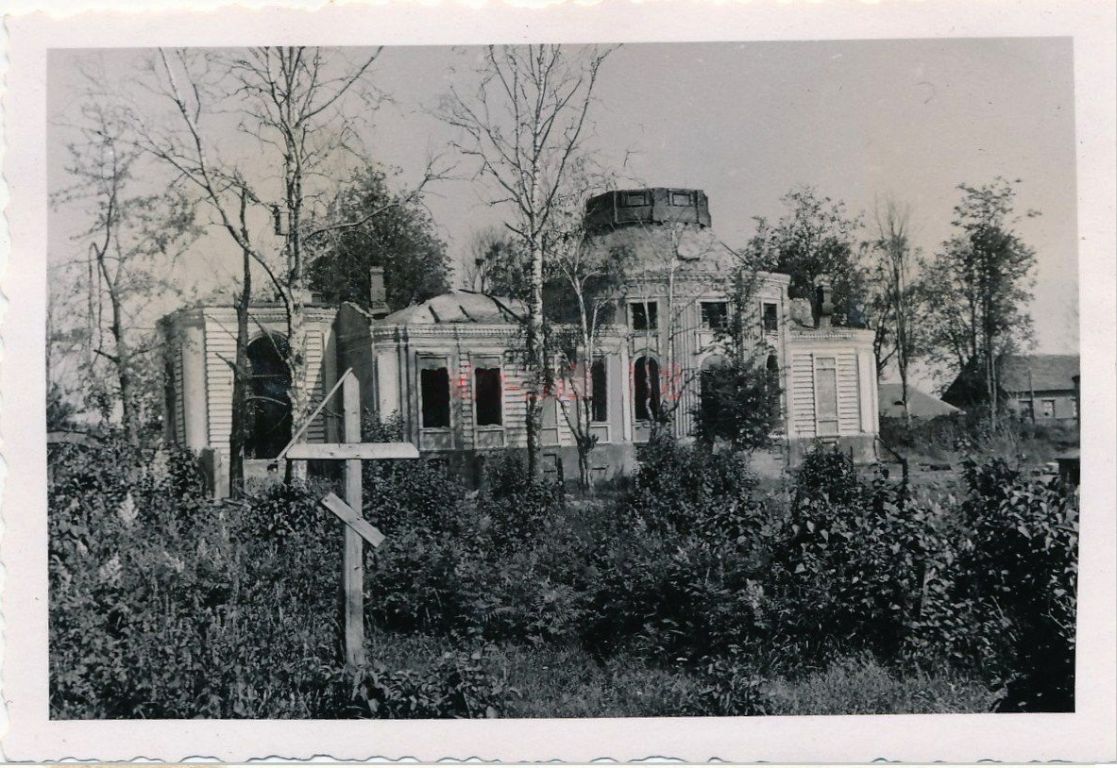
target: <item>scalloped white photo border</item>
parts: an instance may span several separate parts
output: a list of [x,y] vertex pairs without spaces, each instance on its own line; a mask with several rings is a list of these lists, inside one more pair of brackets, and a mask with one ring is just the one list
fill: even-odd
[[[94,3],[49,3],[55,14],[8,15],[0,71],[2,105],[0,219],[0,565],[2,632],[0,758],[14,761],[133,760],[242,762],[265,758],[355,760],[414,758],[426,762],[448,759],[531,761],[639,760],[657,756],[695,762],[868,762],[880,759],[910,762],[1047,761],[1103,762],[1117,760],[1117,621],[1117,514],[1114,510],[1117,308],[1115,31],[1117,8],[1111,0],[807,2],[613,2],[549,5],[412,2],[309,4],[147,2],[116,3],[126,12],[72,12]],[[1073,714],[978,714],[799,717],[429,721],[51,721],[48,717],[45,390],[46,225],[45,116],[46,52],[65,47],[430,44],[549,41],[578,42],[853,39],[1067,36],[1074,38],[1082,365],[1083,460],[1076,710]],[[41,3],[15,0],[8,13],[27,11]]]

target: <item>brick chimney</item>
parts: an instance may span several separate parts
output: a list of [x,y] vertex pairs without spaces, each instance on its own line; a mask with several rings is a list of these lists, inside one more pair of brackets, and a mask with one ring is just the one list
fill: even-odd
[[823,276],[815,279],[814,294],[812,305],[814,312],[815,328],[831,328],[831,317],[833,312],[832,295],[832,287],[828,277]]
[[384,267],[370,267],[369,277],[370,281],[370,292],[369,297],[370,301],[369,310],[373,317],[377,319],[385,317],[390,311],[386,299],[386,289],[384,277]]

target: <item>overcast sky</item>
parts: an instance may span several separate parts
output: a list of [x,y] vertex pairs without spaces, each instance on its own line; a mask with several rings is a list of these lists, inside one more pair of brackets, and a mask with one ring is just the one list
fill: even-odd
[[[754,231],[753,216],[779,217],[781,196],[797,185],[814,185],[822,194],[844,200],[852,211],[871,210],[876,200],[888,194],[912,206],[916,242],[930,253],[948,236],[959,183],[982,184],[998,176],[1021,180],[1018,207],[1038,209],[1042,216],[1018,224],[1023,239],[1037,250],[1039,262],[1033,307],[1039,352],[1077,351],[1077,272],[1072,48],[1068,38],[713,44],[629,44],[614,53],[603,68],[586,149],[597,153],[603,165],[650,185],[700,188],[708,192],[714,230],[729,245],[742,245]],[[373,113],[364,138],[376,161],[401,168],[403,184],[414,179],[431,153],[445,150],[452,133],[429,113],[452,82],[467,83],[471,51],[418,47],[386,49],[372,70],[378,87],[393,99]],[[55,51],[50,58],[48,95],[51,129],[47,176],[52,190],[64,182],[64,144],[71,137],[63,124],[82,92],[75,64],[97,59],[114,80],[126,85],[136,51]],[[475,230],[500,221],[504,212],[488,207],[479,184],[454,180],[434,186],[426,201],[454,260],[461,259]],[[199,245],[210,268],[191,273],[211,285],[232,284],[235,258],[222,237],[209,237]],[[57,261],[85,251],[68,240],[79,223],[72,208],[50,214],[50,260]]]

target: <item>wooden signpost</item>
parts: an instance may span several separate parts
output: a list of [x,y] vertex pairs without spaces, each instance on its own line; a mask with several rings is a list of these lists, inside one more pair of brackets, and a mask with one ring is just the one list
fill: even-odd
[[[342,387],[343,413],[343,444],[312,444],[295,442],[300,438],[306,427],[300,430],[279,456],[290,460],[345,460],[345,500],[332,493],[323,498],[321,504],[345,524],[344,535],[342,586],[345,620],[344,632],[346,663],[352,666],[362,666],[366,663],[364,623],[364,541],[377,548],[384,539],[384,535],[360,516],[363,505],[361,460],[415,459],[420,456],[414,444],[403,442],[379,443],[361,443],[359,382],[351,369],[346,371],[338,382]],[[337,389],[336,385],[305,423],[310,424]]]

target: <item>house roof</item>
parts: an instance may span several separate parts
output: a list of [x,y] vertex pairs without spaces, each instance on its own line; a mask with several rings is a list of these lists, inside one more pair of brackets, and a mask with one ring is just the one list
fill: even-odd
[[406,307],[384,317],[383,323],[401,325],[470,323],[475,324],[507,324],[517,322],[527,314],[523,302],[514,299],[490,296],[470,291],[453,291],[435,297],[423,303]]
[[[913,418],[929,419],[942,416],[960,413],[959,409],[931,395],[921,391],[909,385],[907,390],[908,398],[908,408]],[[880,383],[878,387],[879,403],[879,416],[890,418],[903,418],[905,414],[902,402],[902,385],[898,383]]]
[[1073,390],[1074,386],[1073,377],[1079,374],[1079,355],[1063,355],[1043,354],[1041,355],[1006,355],[1000,359],[1000,387],[1007,392],[1015,392],[1065,390]]

